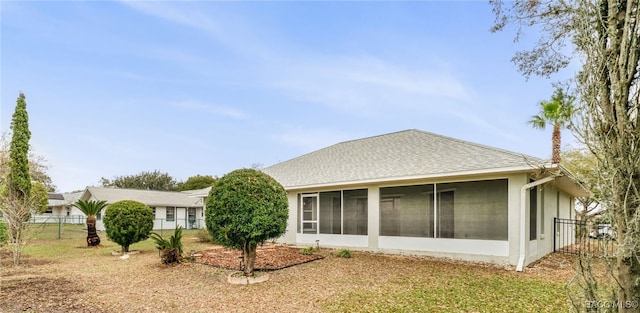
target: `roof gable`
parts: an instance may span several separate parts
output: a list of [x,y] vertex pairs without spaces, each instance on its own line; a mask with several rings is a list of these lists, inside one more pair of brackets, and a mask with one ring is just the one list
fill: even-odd
[[339,143],[266,168],[264,172],[278,180],[285,188],[340,183],[355,183],[365,181],[387,179],[391,180],[409,177],[426,176],[448,176],[456,173],[478,171],[494,171],[499,172],[508,169],[520,168],[520,170],[533,169],[533,164],[543,164],[542,160],[526,155],[418,130],[406,130],[398,132]]

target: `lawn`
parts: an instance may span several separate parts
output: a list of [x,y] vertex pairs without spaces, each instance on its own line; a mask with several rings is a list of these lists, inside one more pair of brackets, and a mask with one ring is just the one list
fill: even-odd
[[[10,255],[2,252],[2,270],[0,280],[0,311],[17,312],[307,312],[567,312],[569,308],[564,285],[571,276],[571,259],[563,256],[555,256],[533,268],[527,268],[524,273],[516,273],[511,266],[501,266],[417,257],[383,255],[355,251],[350,259],[338,258],[335,250],[323,249],[317,252],[324,255],[323,259],[271,272],[271,279],[267,283],[245,286],[227,284],[226,279],[231,271],[196,263],[187,262],[177,266],[163,266],[150,239],[133,245],[130,249],[141,251],[124,261],[110,253],[120,248],[107,239],[105,233],[101,233],[102,248],[86,248],[84,226],[65,226],[58,240],[58,227],[50,225],[38,231],[25,250],[25,263],[17,268],[9,264]],[[195,231],[185,230],[184,238],[185,251],[200,251],[212,248],[212,244],[197,242]]]

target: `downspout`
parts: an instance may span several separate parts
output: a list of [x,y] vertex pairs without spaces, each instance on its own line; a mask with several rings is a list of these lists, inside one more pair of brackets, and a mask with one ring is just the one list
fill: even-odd
[[520,192],[520,211],[521,209],[520,228],[521,232],[520,237],[520,256],[517,264],[516,271],[520,272],[523,271],[524,264],[526,256],[526,216],[527,218],[526,209],[526,196],[527,190],[533,187],[546,183],[555,179],[555,176],[551,176],[523,185]]

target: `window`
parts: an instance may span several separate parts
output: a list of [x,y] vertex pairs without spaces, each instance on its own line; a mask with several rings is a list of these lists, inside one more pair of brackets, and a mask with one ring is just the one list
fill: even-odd
[[358,190],[347,190],[343,191],[343,234],[358,235],[368,235],[368,189],[360,189]]
[[341,196],[341,191],[334,191],[332,192],[322,192],[319,194],[320,200],[320,214],[319,212],[320,220],[320,233],[327,234],[341,234],[342,231],[341,226],[342,217]]
[[438,198],[438,232],[437,236],[441,238],[494,240],[508,240],[508,179],[503,179],[493,180],[437,184]]
[[44,213],[48,214],[52,214],[53,212],[53,207],[48,206],[45,212]]
[[151,207],[154,219],[156,218],[156,207]]
[[395,187],[380,188],[380,236],[388,236],[423,237],[496,240],[508,240],[508,181],[504,179],[496,180]]
[[171,222],[175,221],[175,207],[166,207],[166,221]]
[[358,190],[333,191],[298,195],[299,204],[298,213],[298,232],[309,234],[336,234],[367,235],[367,213],[368,209],[367,200],[368,189],[361,189]]
[[385,236],[428,237],[433,237],[433,185],[420,185],[416,186],[390,187],[380,189],[380,235]]
[[529,205],[530,225],[530,240],[536,240],[537,238],[537,206],[538,208],[537,201],[537,187],[534,187],[530,189]]

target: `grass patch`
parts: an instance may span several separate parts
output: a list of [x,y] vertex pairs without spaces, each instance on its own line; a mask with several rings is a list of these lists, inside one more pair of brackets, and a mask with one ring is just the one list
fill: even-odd
[[489,274],[480,272],[468,271],[462,268],[457,268],[450,271],[435,273],[431,277],[417,276],[408,276],[402,279],[390,282],[383,288],[372,290],[366,287],[351,291],[331,299],[325,306],[328,311],[333,312],[567,312],[570,308],[566,293],[564,289],[564,284],[528,277],[524,277],[509,273],[502,275]]
[[[29,230],[34,237],[30,240],[25,248],[23,253],[30,257],[39,258],[55,261],[60,261],[95,256],[110,256],[112,251],[120,251],[120,246],[108,239],[106,232],[102,231],[98,231],[101,241],[101,245],[97,247],[87,247],[86,240],[87,230],[84,224],[76,225],[68,224],[64,224],[59,229],[58,224],[29,224]],[[130,250],[136,250],[157,253],[154,242],[150,239],[145,240],[131,245]],[[193,240],[185,240],[184,249],[185,252],[192,250],[202,249],[203,245]],[[183,237],[188,238],[197,237],[197,230],[183,230]],[[168,234],[168,230],[163,231]]]

